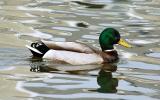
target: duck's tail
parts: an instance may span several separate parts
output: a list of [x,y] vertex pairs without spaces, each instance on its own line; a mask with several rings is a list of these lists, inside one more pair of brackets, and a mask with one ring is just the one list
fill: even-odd
[[30,46],[28,45],[25,46],[30,50],[33,55],[33,56],[38,57],[43,57],[43,56],[49,49],[42,41],[38,41],[34,43],[33,42]]

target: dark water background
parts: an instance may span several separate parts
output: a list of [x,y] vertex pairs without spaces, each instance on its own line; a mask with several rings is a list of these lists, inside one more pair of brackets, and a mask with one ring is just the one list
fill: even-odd
[[[79,100],[160,100],[160,34],[160,0],[74,0],[76,1],[68,0],[1,0],[0,3],[0,82],[0,100],[73,100]],[[49,62],[44,62],[37,58],[32,59],[31,54],[25,47],[26,44],[30,44],[33,41],[42,38],[57,41],[75,41],[85,43],[95,48],[99,49],[98,38],[100,32],[107,27],[113,27],[120,31],[122,37],[135,47],[131,49],[127,49],[119,46],[116,46],[121,58],[118,64],[112,65],[94,65],[76,66],[56,64]]]

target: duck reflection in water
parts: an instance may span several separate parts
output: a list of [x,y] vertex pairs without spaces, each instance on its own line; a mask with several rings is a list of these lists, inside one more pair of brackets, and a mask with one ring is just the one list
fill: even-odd
[[48,61],[43,61],[43,59],[36,58],[32,58],[30,62],[30,67],[31,67],[30,71],[35,72],[51,72],[62,73],[77,74],[88,74],[89,71],[100,69],[102,65],[75,65],[65,64],[55,63]]
[[117,69],[117,66],[114,64],[105,64],[100,66],[96,65],[91,65],[79,66],[75,66],[60,64],[50,64],[47,62],[43,62],[42,59],[32,58],[31,65],[30,63],[31,67],[30,71],[35,72],[48,72],[59,73],[66,72],[71,74],[75,74],[79,75],[77,74],[89,75],[89,73],[87,72],[95,70],[101,70],[98,72],[97,79],[97,84],[101,87],[95,90],[88,90],[93,92],[97,91],[95,92],[106,93],[116,93],[117,91],[116,87],[118,86],[118,80],[117,78],[113,78],[112,73],[113,71],[114,73]]
[[30,60],[30,68],[31,66],[30,71],[33,72],[45,72],[58,71],[58,69],[53,68],[55,67],[49,68],[51,67],[47,66],[47,63],[43,61],[43,59],[35,57],[32,57]]
[[111,65],[107,64],[109,65],[104,65],[99,72],[98,76],[97,77],[97,82],[100,87],[100,88],[97,89],[97,92],[104,93],[116,93],[117,91],[116,87],[118,86],[118,79],[117,78],[113,78],[112,73],[113,72],[117,70],[117,66],[115,65]]

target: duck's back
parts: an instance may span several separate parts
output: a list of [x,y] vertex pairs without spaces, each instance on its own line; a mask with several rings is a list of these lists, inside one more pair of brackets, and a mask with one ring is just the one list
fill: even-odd
[[62,50],[71,51],[83,53],[95,53],[95,51],[91,48],[88,46],[84,44],[76,42],[61,42],[47,41],[42,40],[42,41],[45,45],[51,49],[56,50]]

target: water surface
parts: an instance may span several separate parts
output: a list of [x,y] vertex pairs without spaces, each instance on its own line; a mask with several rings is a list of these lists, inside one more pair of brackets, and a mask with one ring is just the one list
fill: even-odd
[[[159,35],[160,27],[160,1],[158,0],[73,0],[75,1],[69,0],[1,0],[0,3],[0,67],[0,93],[1,91],[0,99],[5,100],[54,100],[72,100],[70,99],[79,100],[102,100],[106,99],[113,100],[160,100],[160,86],[160,33]],[[95,65],[73,66],[65,64],[55,64],[51,62],[46,62],[41,59],[33,58],[30,52],[25,48],[25,44],[29,44],[33,41],[40,39],[47,39],[55,41],[75,41],[87,44],[99,50],[98,37],[100,32],[107,27],[113,27],[120,31],[121,36],[134,46],[135,48],[129,49],[116,45],[116,48],[120,56],[120,60],[117,64],[107,65]]]

